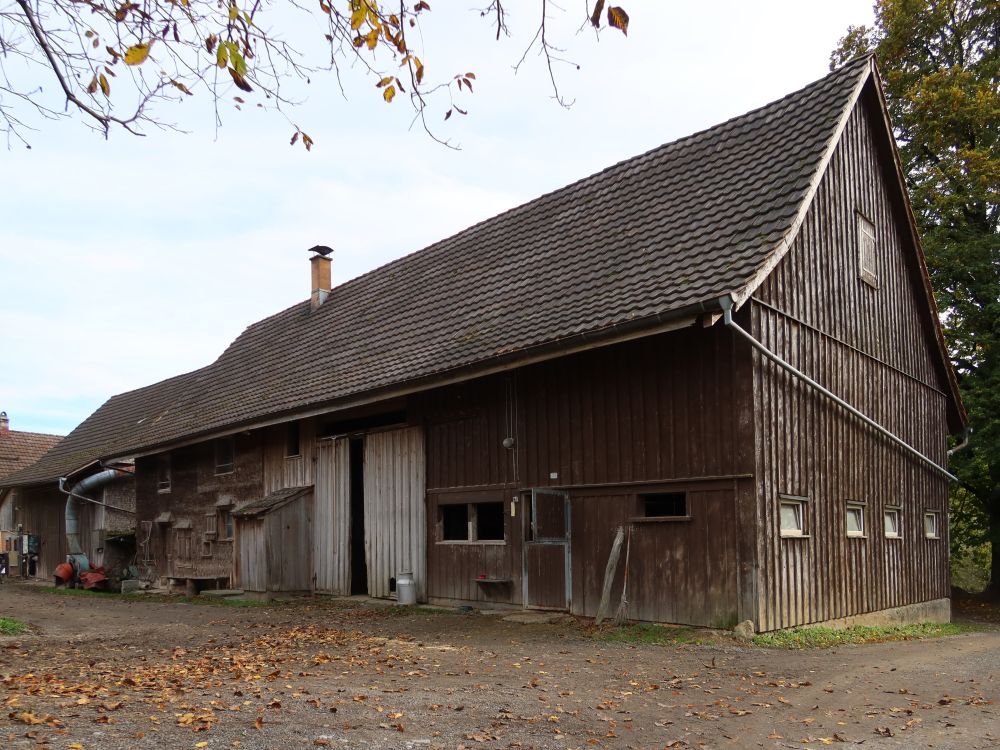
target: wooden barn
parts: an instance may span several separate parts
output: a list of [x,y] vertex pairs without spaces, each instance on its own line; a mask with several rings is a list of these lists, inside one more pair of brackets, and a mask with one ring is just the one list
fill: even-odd
[[[967,423],[945,347],[874,61],[865,57],[774,103],[606,169],[332,289],[328,248],[315,248],[310,299],[248,327],[212,365],[150,388],[161,396],[138,417],[111,400],[66,440],[87,443],[87,430],[128,424],[119,443],[102,458],[135,458],[138,527],[150,565],[161,577],[215,578],[260,591],[278,590],[307,567],[311,592],[393,597],[397,575],[412,573],[422,602],[563,610],[591,617],[598,609],[606,564],[618,527],[627,529],[629,614],[633,619],[725,627],[750,619],[758,630],[851,619],[945,619],[949,616],[947,440]],[[612,588],[616,600],[623,587],[624,560]],[[291,518],[266,525],[281,506]]]

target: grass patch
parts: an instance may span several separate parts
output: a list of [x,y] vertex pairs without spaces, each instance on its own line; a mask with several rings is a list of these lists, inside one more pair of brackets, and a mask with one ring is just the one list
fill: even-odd
[[637,623],[618,626],[599,626],[595,628],[592,634],[596,639],[607,642],[640,645],[660,645],[691,644],[700,645],[704,640],[701,633],[695,629],[678,626],[668,626],[646,623]]
[[392,605],[385,608],[386,612],[393,616],[426,615],[453,615],[458,613],[454,610],[448,608],[418,605],[408,605],[404,606],[398,605]]
[[107,600],[136,601],[159,603],[182,603],[211,606],[244,608],[285,606],[293,602],[282,600],[257,600],[227,597],[201,597],[189,598],[176,594],[124,594],[116,592],[87,590],[50,586],[31,586],[24,589],[29,591],[64,596],[99,598]]
[[0,617],[0,635],[17,635],[22,634],[28,631],[28,626],[24,623],[14,619],[5,617]]
[[983,628],[973,625],[952,623],[940,624],[925,623],[921,624],[888,626],[859,626],[843,629],[836,629],[825,627],[805,627],[756,635],[753,639],[754,645],[772,648],[794,649],[811,648],[825,648],[849,644],[860,644],[912,640],[958,635],[964,633],[979,631]]

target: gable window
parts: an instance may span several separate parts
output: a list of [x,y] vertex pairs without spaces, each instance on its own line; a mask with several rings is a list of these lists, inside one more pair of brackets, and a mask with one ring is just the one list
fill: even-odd
[[876,241],[875,228],[873,223],[859,213],[858,217],[858,247],[859,269],[861,280],[878,289],[879,283],[877,271]]
[[895,539],[901,538],[901,508],[897,507],[887,507],[884,512],[884,534],[886,538]]
[[218,475],[232,473],[234,470],[234,438],[231,436],[216,439],[214,444],[215,454],[215,474]]
[[846,533],[848,537],[865,537],[865,525],[864,504],[857,502],[848,502],[846,510]]
[[642,513],[645,518],[681,518],[685,519],[689,517],[686,494],[681,492],[661,493],[641,495],[640,500],[642,504]]
[[294,422],[287,425],[286,433],[285,458],[300,457],[301,455],[300,422]]
[[940,513],[936,511],[926,511],[924,514],[924,529],[925,537],[929,539],[939,539],[941,534],[940,521]]
[[807,537],[807,520],[808,503],[806,498],[782,494],[779,498],[779,513],[780,533],[781,537]]
[[468,503],[446,504],[439,506],[439,539],[443,542],[503,542],[505,538],[505,515],[503,502],[482,502],[478,503]]
[[158,492],[165,493],[171,491],[171,460],[169,452],[157,456],[157,488]]

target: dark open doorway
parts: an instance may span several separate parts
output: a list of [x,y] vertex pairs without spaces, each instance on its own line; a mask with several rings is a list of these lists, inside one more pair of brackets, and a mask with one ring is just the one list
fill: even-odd
[[351,595],[368,595],[368,586],[365,547],[364,482],[364,437],[350,438],[350,504],[351,526]]

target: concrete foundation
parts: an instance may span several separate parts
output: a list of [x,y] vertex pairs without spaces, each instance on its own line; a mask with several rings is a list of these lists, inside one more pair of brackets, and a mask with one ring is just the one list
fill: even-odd
[[810,623],[804,627],[820,626],[838,629],[844,629],[856,626],[881,626],[902,625],[924,623],[947,623],[951,621],[951,606],[949,597],[934,600],[832,620]]

